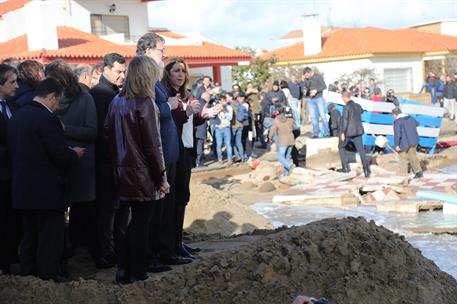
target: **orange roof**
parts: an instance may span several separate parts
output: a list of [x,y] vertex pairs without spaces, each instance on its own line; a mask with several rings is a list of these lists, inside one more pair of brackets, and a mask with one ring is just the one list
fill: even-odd
[[337,57],[356,56],[367,56],[391,54],[415,54],[419,53],[457,51],[457,37],[449,36],[412,29],[402,29],[392,30],[370,27],[365,28],[355,28],[337,29],[330,32],[322,38],[322,50],[319,54],[311,56],[304,56],[304,50],[303,41],[271,51],[262,57],[267,57],[276,56],[279,62],[304,61],[323,60]]
[[0,5],[0,15],[4,15],[4,14],[18,9],[23,7],[26,3],[30,2],[32,0],[7,0],[9,1],[1,2]]
[[[91,60],[101,60],[107,52],[116,52],[128,58],[135,56],[136,46],[132,45],[121,45],[107,41],[95,35],[83,32],[73,28],[72,27],[57,27],[59,50],[28,51],[26,34],[0,44],[0,59],[11,57],[17,57],[19,60],[44,58],[46,60],[52,60],[60,58],[77,61],[78,59]],[[245,52],[229,48],[219,45],[203,41],[202,45],[193,45],[175,46],[171,45],[166,47],[166,55],[169,57],[182,57],[186,59],[194,58],[197,59],[213,59],[226,60],[234,62],[251,60],[250,54]]]
[[156,32],[156,34],[170,38],[177,39],[185,38],[186,36],[181,35],[177,33],[169,31],[159,31],[161,32]]
[[[303,38],[303,31],[300,29],[296,30],[293,30],[289,32],[281,37],[280,36],[280,40],[286,39],[290,39]],[[321,26],[321,33],[323,36],[328,35],[328,33],[336,29],[337,28],[331,27]]]

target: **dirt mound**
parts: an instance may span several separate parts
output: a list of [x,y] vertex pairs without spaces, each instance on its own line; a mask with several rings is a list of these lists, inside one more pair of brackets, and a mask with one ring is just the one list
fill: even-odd
[[258,214],[252,209],[247,206],[241,204],[232,198],[230,194],[216,189],[208,185],[192,182],[191,185],[191,200],[186,209],[184,228],[189,232],[198,234],[201,233],[210,234],[219,233],[222,235],[228,235],[246,233],[258,229],[272,228],[271,224],[262,216]]
[[[316,296],[326,296],[333,303],[390,303],[457,303],[457,282],[449,275],[443,272],[432,262],[421,255],[420,251],[414,248],[401,237],[362,218],[348,218],[340,220],[329,219],[267,235],[259,236],[253,241],[237,248],[213,253],[196,262],[176,269],[171,272],[155,276],[147,281],[122,287],[83,280],[62,285],[30,278],[0,276],[0,302],[5,303],[136,303],[290,303],[298,293]],[[230,243],[237,239],[231,238]]]

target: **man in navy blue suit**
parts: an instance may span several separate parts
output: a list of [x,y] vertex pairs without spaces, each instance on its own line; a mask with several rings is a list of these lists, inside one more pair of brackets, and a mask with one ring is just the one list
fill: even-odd
[[11,173],[9,153],[7,145],[7,128],[11,119],[17,108],[15,103],[6,99],[14,95],[17,87],[17,72],[14,67],[4,64],[0,64],[0,271],[4,274],[10,273],[10,265],[18,263],[18,257],[17,253],[20,240],[20,229],[21,223],[19,213],[12,208],[11,195]]
[[34,99],[14,115],[10,121],[8,129],[8,142],[11,153],[12,175],[12,187],[13,207],[22,211],[23,237],[20,248],[21,275],[35,275],[45,280],[51,279],[58,280],[59,268],[64,247],[64,212],[68,205],[64,200],[66,172],[69,167],[75,164],[84,153],[84,148],[69,147],[66,142],[62,123],[53,112],[58,109],[59,101],[63,96],[63,89],[57,81],[51,78],[47,78],[39,84],[36,90]]
[[[185,264],[192,262],[192,259],[177,256],[176,247],[175,198],[175,188],[176,166],[179,156],[179,138],[176,124],[172,115],[172,111],[178,107],[179,101],[177,97],[169,97],[170,95],[166,88],[158,81],[155,88],[155,101],[160,111],[160,130],[164,157],[170,191],[164,198],[157,203],[153,212],[153,220],[151,221],[150,242],[151,252],[153,256],[150,263],[149,271],[154,272],[169,270],[169,267],[161,265],[159,261],[164,264],[169,265]],[[160,36],[154,33],[146,33],[138,40],[136,54],[139,55],[145,55],[151,58],[163,69],[163,61],[165,49],[165,40]]]

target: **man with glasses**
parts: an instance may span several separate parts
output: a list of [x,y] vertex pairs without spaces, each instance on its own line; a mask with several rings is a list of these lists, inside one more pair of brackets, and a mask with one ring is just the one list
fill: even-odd
[[[175,192],[176,167],[179,157],[179,137],[177,127],[172,115],[172,111],[178,107],[179,101],[178,97],[169,97],[170,94],[164,85],[159,80],[155,87],[155,102],[159,109],[160,113],[160,129],[164,159],[170,191],[165,197],[154,204],[153,217],[151,221],[149,243],[151,256],[148,271],[151,272],[160,272],[172,269],[161,264],[171,265],[186,264],[192,262],[192,259],[182,257],[178,256],[176,251]],[[165,53],[165,42],[164,38],[154,33],[146,33],[138,40],[136,54],[139,55],[145,55],[153,59],[163,71],[164,65],[163,61]]]

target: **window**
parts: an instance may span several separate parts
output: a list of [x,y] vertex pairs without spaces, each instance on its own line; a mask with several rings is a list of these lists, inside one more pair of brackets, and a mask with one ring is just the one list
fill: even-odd
[[98,35],[107,35],[119,33],[123,33],[126,39],[130,39],[129,26],[129,20],[128,16],[100,15],[102,14],[91,14],[91,29],[93,34]]
[[396,69],[384,69],[384,84],[385,90],[393,89],[397,93],[412,92],[412,68],[400,68]]

